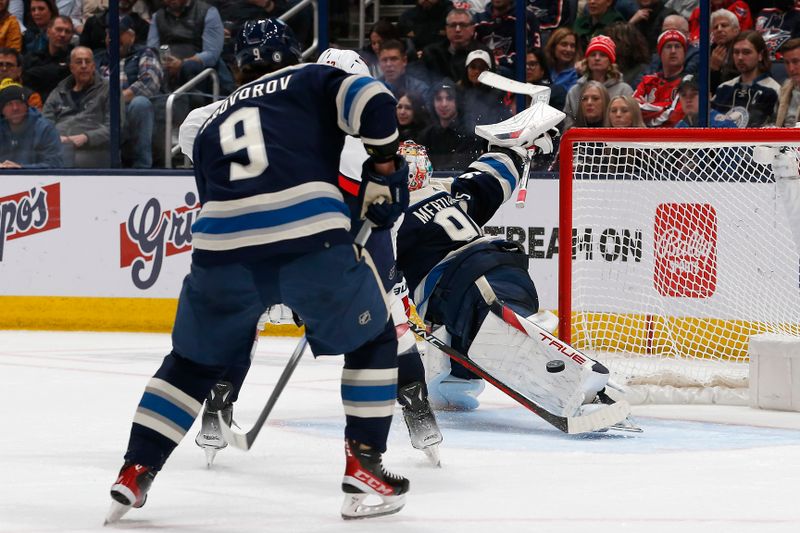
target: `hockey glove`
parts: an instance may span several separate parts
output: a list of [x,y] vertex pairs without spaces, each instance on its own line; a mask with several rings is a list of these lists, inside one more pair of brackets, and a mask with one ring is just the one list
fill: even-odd
[[392,174],[382,175],[375,171],[374,162],[371,158],[364,163],[362,173],[362,181],[358,197],[361,219],[367,218],[378,227],[390,227],[405,210],[409,204],[408,175],[408,165],[403,157],[395,156],[394,160],[396,169]]

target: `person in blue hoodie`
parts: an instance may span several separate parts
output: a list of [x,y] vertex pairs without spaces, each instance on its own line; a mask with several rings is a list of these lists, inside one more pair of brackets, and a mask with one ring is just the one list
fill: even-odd
[[28,107],[23,86],[6,78],[0,85],[0,111],[3,115],[0,119],[0,168],[54,168],[63,166],[60,139],[53,123],[43,117],[37,109]]

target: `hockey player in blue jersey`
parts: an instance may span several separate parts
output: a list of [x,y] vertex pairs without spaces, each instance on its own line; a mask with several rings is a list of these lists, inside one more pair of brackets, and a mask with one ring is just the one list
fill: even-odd
[[[110,492],[114,501],[106,522],[115,522],[130,509],[144,505],[152,481],[199,414],[204,398],[229,368],[248,358],[259,318],[269,306],[284,301],[303,319],[309,344],[315,355],[345,354],[341,391],[346,418],[345,433],[346,464],[342,487],[346,495],[341,515],[346,518],[360,518],[396,512],[403,506],[409,484],[405,478],[386,472],[381,464],[394,407],[397,376],[397,340],[394,326],[389,317],[385,293],[370,263],[369,254],[356,248],[350,230],[350,212],[336,183],[339,157],[346,135],[359,135],[370,157],[365,164],[359,194],[359,218],[368,218],[381,228],[392,224],[408,204],[406,161],[396,156],[397,136],[394,97],[381,83],[320,64],[299,65],[299,48],[288,27],[277,20],[247,22],[237,43],[237,58],[250,80],[224,101],[201,128],[194,145],[195,176],[202,208],[193,228],[192,268],[182,287],[172,338],[173,348],[147,386],[134,417],[123,467]],[[375,506],[364,501],[371,494],[382,500]]]
[[[393,238],[388,228],[374,230],[366,245],[389,296],[391,313],[398,333],[399,366],[397,400],[402,405],[403,418],[408,428],[412,446],[423,451],[435,465],[439,464],[438,445],[443,439],[428,401],[423,369],[414,336],[406,325],[408,310],[408,290],[402,277],[398,275],[395,263]],[[228,446],[219,426],[217,413],[221,413],[225,421],[230,425],[233,417],[233,407],[250,365],[249,360],[228,368],[224,377],[209,393],[203,410],[201,427],[194,440],[204,450],[208,467],[212,464],[218,451]],[[339,185],[352,212],[359,212],[358,199],[363,164],[369,157],[361,141],[354,136],[347,136],[341,156],[339,170]],[[180,128],[179,142],[185,155],[192,159],[195,138],[200,128],[222,103],[222,101],[192,110]],[[369,68],[355,51],[330,48],[319,55],[318,63],[330,65],[349,73],[369,76]],[[296,318],[290,309],[282,304],[270,308],[259,320],[259,331],[266,323],[281,324],[296,323]]]

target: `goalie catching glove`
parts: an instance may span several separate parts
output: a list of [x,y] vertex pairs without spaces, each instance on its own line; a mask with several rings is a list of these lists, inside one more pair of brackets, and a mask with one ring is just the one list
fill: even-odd
[[386,175],[379,174],[375,169],[375,162],[372,157],[366,160],[363,166],[361,185],[359,189],[358,200],[360,207],[360,219],[370,219],[377,227],[389,227],[396,221],[409,205],[408,174],[408,166],[404,158],[399,156],[394,156],[395,171]]

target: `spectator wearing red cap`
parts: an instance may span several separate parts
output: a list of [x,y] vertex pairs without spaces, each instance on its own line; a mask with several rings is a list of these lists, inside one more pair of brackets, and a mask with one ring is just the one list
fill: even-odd
[[684,68],[684,64],[688,42],[686,37],[682,32],[675,30],[667,30],[660,35],[657,44],[657,50],[662,62],[662,70],[654,74],[644,76],[634,93],[634,97],[640,103],[645,124],[650,127],[672,127],[683,118],[683,112],[678,95],[677,88],[680,83]]
[[564,111],[567,115],[563,123],[564,130],[569,129],[575,122],[579,109],[580,97],[587,82],[591,80],[602,83],[611,98],[618,96],[629,96],[633,94],[632,88],[623,81],[621,72],[616,63],[616,47],[614,41],[605,35],[599,35],[591,39],[586,51],[584,59],[580,61],[577,68],[585,73],[570,90],[567,95]]

